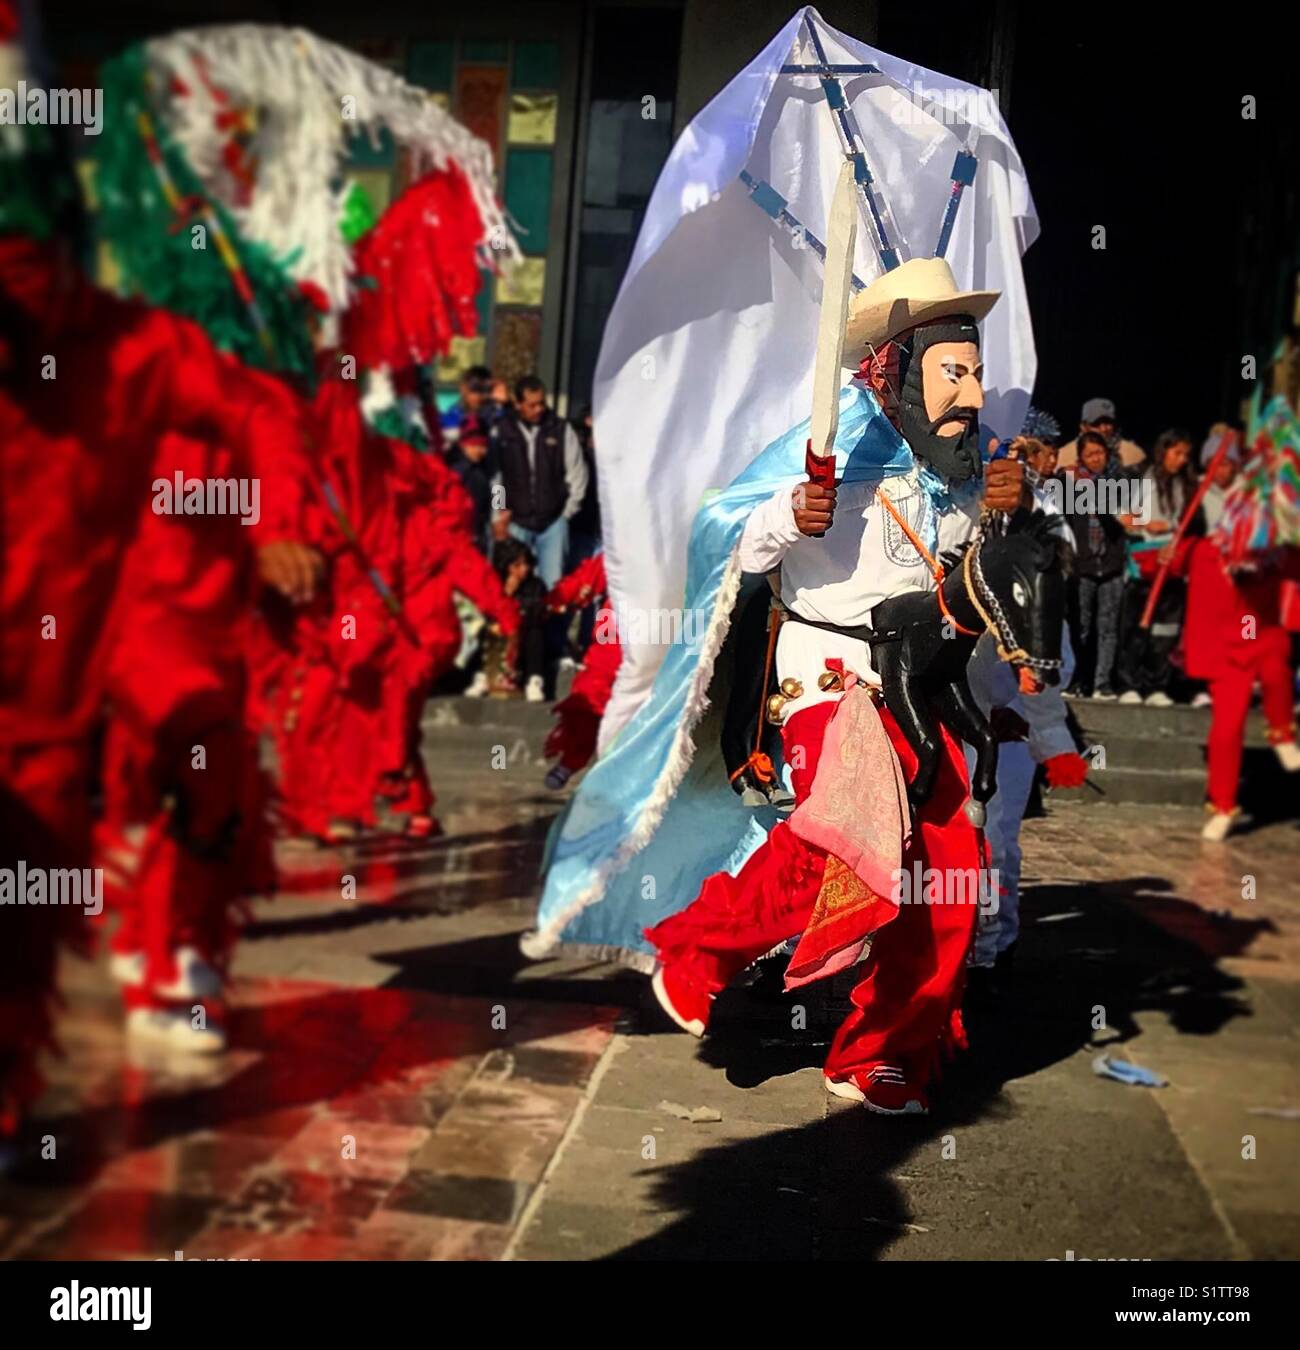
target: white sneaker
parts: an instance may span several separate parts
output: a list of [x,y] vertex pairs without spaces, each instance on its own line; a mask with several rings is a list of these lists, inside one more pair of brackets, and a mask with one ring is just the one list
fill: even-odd
[[1192,708],[1205,708],[1211,706],[1212,701],[1208,691],[1200,691],[1194,697],[1191,704]]
[[214,1023],[200,1028],[193,1027],[189,1012],[139,1008],[131,1011],[127,1018],[127,1034],[133,1043],[154,1045],[184,1053],[220,1054],[226,1049],[226,1036],[224,1030]]
[[1211,842],[1223,842],[1230,834],[1238,832],[1250,819],[1238,810],[1228,813],[1212,811],[1201,833],[1202,839]]
[[185,946],[178,950],[175,957],[177,976],[171,983],[160,987],[157,992],[160,997],[167,999],[200,1001],[220,994],[222,990],[222,981],[215,969],[209,965],[194,946]]
[[525,701],[532,703],[545,702],[545,697],[543,681],[541,676],[536,675],[529,677],[525,689]]
[[1273,748],[1284,770],[1289,773],[1300,772],[1300,745],[1293,741],[1284,741],[1274,744]]
[[1119,696],[1118,703],[1129,705],[1140,704],[1143,702],[1142,696],[1135,690],[1128,690]]
[[1174,702],[1168,694],[1162,691],[1157,691],[1149,695],[1145,700],[1146,706],[1155,707],[1170,707],[1174,705]]
[[485,698],[489,689],[487,674],[480,669],[474,676],[464,692],[464,697],[471,698]]

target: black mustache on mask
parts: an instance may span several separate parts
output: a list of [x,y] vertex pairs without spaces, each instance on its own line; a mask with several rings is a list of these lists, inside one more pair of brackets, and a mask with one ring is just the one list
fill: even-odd
[[970,407],[954,407],[947,410],[929,424],[928,430],[932,433],[938,433],[939,429],[948,423],[956,421],[963,423],[968,430],[972,429],[978,424],[978,410]]

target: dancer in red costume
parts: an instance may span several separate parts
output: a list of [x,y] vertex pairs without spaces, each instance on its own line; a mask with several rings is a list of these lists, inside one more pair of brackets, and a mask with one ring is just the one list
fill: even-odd
[[[1025,498],[1022,466],[1006,459],[987,464],[980,502],[977,426],[982,400],[978,321],[998,298],[993,293],[960,294],[945,262],[917,259],[886,273],[852,300],[845,342],[847,353],[915,454],[918,467],[879,483],[810,484],[780,491],[752,513],[740,542],[740,563],[746,573],[779,573],[779,592],[789,616],[781,628],[775,660],[786,697],[782,735],[796,800],[801,803],[844,768],[821,757],[822,743],[851,679],[878,687],[863,633],[875,604],[908,591],[935,589],[934,576],[917,542],[930,535],[929,555],[940,558],[973,537],[980,508],[1013,511]],[[683,1030],[704,1034],[713,997],[745,966],[797,932],[804,935],[792,964],[809,973],[836,967],[872,938],[850,1014],[835,1038],[826,1066],[827,1090],[887,1114],[924,1112],[941,1053],[964,1044],[960,1015],[964,965],[978,912],[974,903],[907,903],[872,891],[842,859],[810,844],[781,822],[735,877],[723,872],[708,878],[694,903],[646,932],[660,956],[653,987],[662,1007]],[[951,887],[979,877],[985,861],[980,837],[962,809],[968,795],[965,763],[946,727],[934,790],[916,809],[901,860],[905,875],[918,863],[943,879],[943,900],[952,900]],[[878,706],[880,722],[905,777],[915,773],[916,759],[886,708]]]
[[459,594],[472,603],[504,637],[513,638],[519,628],[518,606],[505,593],[499,578],[472,539],[473,505],[458,478],[436,456],[418,455],[398,445],[399,461],[415,489],[403,523],[401,571],[403,586],[403,608],[409,630],[395,646],[385,680],[385,733],[380,744],[379,789],[394,814],[407,817],[406,832],[414,837],[428,837],[438,831],[432,812],[435,798],[422,755],[420,718],[433,686],[453,666],[463,638],[454,595]]
[[1296,744],[1292,701],[1295,673],[1290,660],[1290,635],[1282,620],[1283,598],[1288,581],[1300,580],[1300,549],[1282,548],[1248,560],[1246,566],[1230,568],[1218,542],[1212,537],[1184,540],[1172,560],[1172,571],[1188,579],[1189,596],[1184,633],[1186,675],[1209,682],[1213,710],[1207,748],[1207,810],[1211,813],[1202,833],[1207,840],[1222,841],[1240,822],[1238,795],[1245,728],[1254,689],[1258,683],[1270,742],[1287,772],[1300,772],[1300,748]]
[[[160,440],[153,467],[154,500],[168,497],[176,483],[243,483],[250,514],[159,514],[151,500],[128,551],[115,607],[107,683],[110,717],[105,736],[105,818],[101,826],[111,904],[120,917],[112,942],[114,973],[124,987],[130,1034],[190,1049],[220,1050],[225,1041],[216,1013],[237,928],[236,908],[243,896],[272,889],[274,879],[255,736],[245,719],[247,633],[259,590],[251,555],[259,541],[298,531],[308,465],[296,447],[267,446],[253,453],[167,432]],[[294,408],[286,391],[272,381],[249,374],[247,397],[278,401],[291,422]],[[276,474],[273,480],[257,476],[258,465]],[[206,1007],[201,1022],[192,1015],[196,1003]]]
[[394,471],[393,443],[366,428],[352,386],[336,377],[322,380],[308,413],[315,488],[309,527],[311,540],[324,557],[326,580],[312,604],[306,607],[268,606],[255,642],[254,659],[258,714],[267,719],[275,741],[280,815],[289,831],[324,838],[336,832],[334,823],[373,824],[370,746],[380,721],[382,673],[400,623],[381,587],[397,602],[390,582],[399,561],[403,488]]
[[548,608],[556,614],[598,606],[593,638],[584,655],[582,667],[574,678],[569,695],[552,708],[558,721],[546,738],[544,756],[559,759],[546,776],[547,787],[558,791],[595,756],[600,721],[607,706],[622,656],[615,615],[608,602],[603,553],[584,560],[553,587],[547,598]]
[[469,535],[472,505],[460,482],[438,457],[422,455],[367,428],[351,387],[336,379],[323,381],[312,410],[318,477],[351,526],[345,530],[331,509],[316,512],[315,537],[327,560],[329,581],[314,605],[302,611],[273,613],[257,644],[259,705],[276,739],[281,816],[289,830],[321,838],[344,838],[376,824],[375,798],[384,795],[394,811],[409,815],[416,835],[432,832],[432,796],[418,750],[420,713],[430,687],[455,658],[461,635],[452,597],[458,590],[507,632],[513,632],[516,612]]
[[[90,862],[89,735],[102,705],[115,632],[111,609],[126,551],[150,496],[151,469],[160,438],[171,430],[237,451],[247,472],[262,480],[262,504],[279,529],[257,535],[257,572],[291,600],[306,600],[315,584],[311,554],[289,535],[299,510],[300,480],[287,466],[301,431],[280,403],[258,396],[233,363],[219,356],[198,329],[169,315],[101,294],[76,273],[66,246],[0,233],[0,464],[3,470],[3,603],[0,607],[0,749],[6,865],[21,857],[29,867],[84,867]],[[5,934],[0,944],[0,1120],[9,1127],[38,1086],[34,1057],[50,1033],[49,1007],[58,939],[82,943],[87,932],[78,913],[17,906],[4,912]],[[194,828],[205,826],[199,793],[194,803]]]

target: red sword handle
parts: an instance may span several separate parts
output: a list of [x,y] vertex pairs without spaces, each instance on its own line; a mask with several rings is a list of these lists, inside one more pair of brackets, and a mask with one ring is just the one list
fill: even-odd
[[[806,445],[805,468],[808,482],[828,488],[835,488],[835,457],[833,453],[826,455],[818,455],[813,452],[811,438]],[[824,532],[809,537],[823,537]]]

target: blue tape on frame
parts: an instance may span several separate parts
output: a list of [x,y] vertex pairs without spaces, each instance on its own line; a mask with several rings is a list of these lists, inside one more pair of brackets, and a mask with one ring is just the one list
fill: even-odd
[[752,196],[757,205],[773,218],[779,217],[785,209],[787,204],[786,200],[767,183],[759,180],[755,185],[752,191]]
[[978,160],[976,156],[964,150],[958,152],[953,167],[951,176],[953,181],[964,187],[969,186],[973,183],[978,165]]

